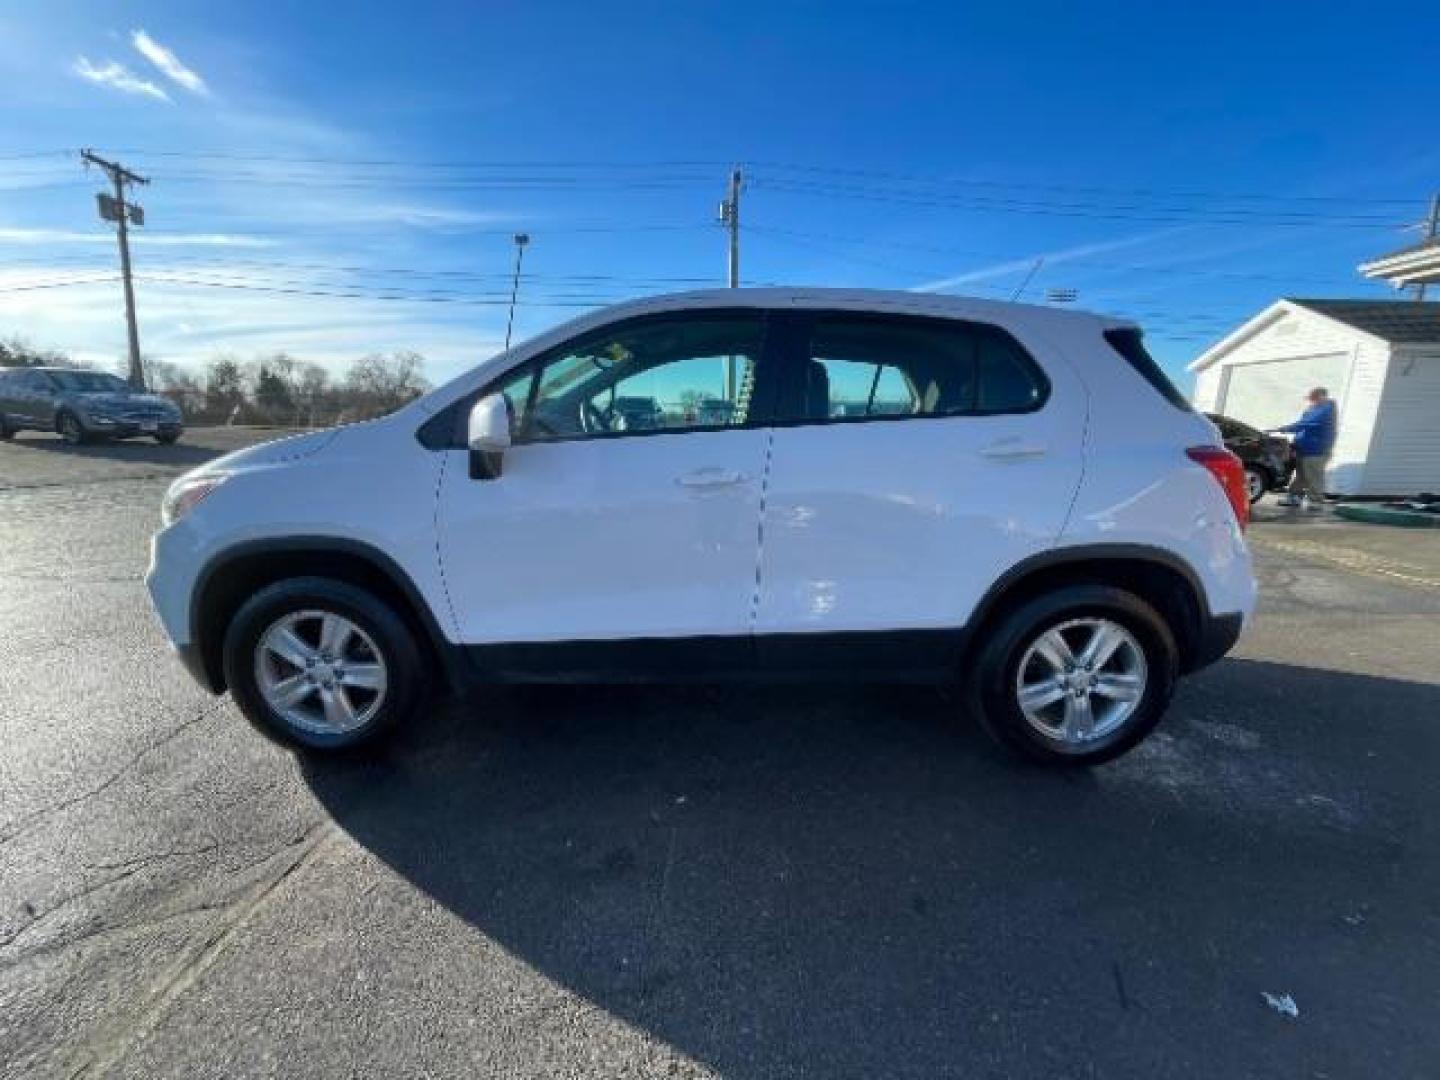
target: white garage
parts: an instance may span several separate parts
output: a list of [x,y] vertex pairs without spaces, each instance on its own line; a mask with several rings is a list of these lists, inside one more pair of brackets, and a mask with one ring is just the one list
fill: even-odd
[[1194,403],[1204,411],[1223,414],[1263,429],[1294,421],[1303,409],[1308,390],[1325,386],[1339,403],[1340,427],[1327,478],[1327,490],[1351,496],[1393,496],[1440,490],[1440,304],[1403,301],[1280,299],[1202,354],[1189,367],[1195,374]]

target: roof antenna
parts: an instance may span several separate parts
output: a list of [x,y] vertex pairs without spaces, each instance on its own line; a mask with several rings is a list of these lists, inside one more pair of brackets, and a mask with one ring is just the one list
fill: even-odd
[[1044,262],[1044,255],[1037,259],[1024,279],[1017,288],[1010,298],[1011,302],[1017,301],[1040,269]]

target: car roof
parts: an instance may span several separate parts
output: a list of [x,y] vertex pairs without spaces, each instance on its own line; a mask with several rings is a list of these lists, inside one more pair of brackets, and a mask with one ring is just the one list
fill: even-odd
[[767,287],[718,288],[652,295],[625,302],[604,309],[606,321],[625,314],[710,307],[734,307],[826,309],[924,314],[997,323],[1008,327],[1024,323],[1095,331],[1099,329],[1136,328],[1132,321],[1092,312],[1041,305],[932,292],[887,289],[787,286]]

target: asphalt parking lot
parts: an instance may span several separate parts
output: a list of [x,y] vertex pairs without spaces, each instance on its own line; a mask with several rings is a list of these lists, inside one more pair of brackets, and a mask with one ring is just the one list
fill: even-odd
[[[41,435],[0,446],[0,1074],[20,1077],[160,1076],[1289,1077],[1430,1076],[1440,1058],[1440,784],[1440,531],[1392,531],[1264,508],[1252,531],[1262,584],[1261,613],[1233,657],[1184,684],[1169,718],[1137,753],[1082,776],[1009,763],[934,690],[806,687],[505,689],[445,705],[383,757],[307,764],[256,738],[230,704],[196,689],[169,655],[140,585],[161,491],[174,473],[256,436],[225,430],[193,433],[175,449],[144,444],[72,449]],[[1266,1002],[1290,997],[1295,1017]]]

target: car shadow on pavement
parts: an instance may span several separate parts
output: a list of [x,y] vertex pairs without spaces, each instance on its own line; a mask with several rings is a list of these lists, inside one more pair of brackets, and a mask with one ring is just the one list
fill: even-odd
[[209,461],[228,451],[185,443],[182,435],[181,441],[170,445],[161,445],[148,438],[91,442],[75,446],[58,437],[27,432],[18,435],[5,445],[16,449],[83,458],[187,468]]
[[[1423,1005],[1435,985],[1415,940],[1434,940],[1436,796],[1427,771],[1440,746],[1440,687],[1236,659],[1189,679],[1165,723],[1136,753],[1082,774],[1029,767],[1001,757],[937,690],[884,688],[505,688],[447,708],[381,759],[309,763],[306,778],[341,828],[414,886],[543,975],[725,1076],[1338,1075],[1364,1074],[1382,1041],[1392,1075],[1434,1060],[1440,1044]],[[1262,991],[1293,993],[1308,1023],[1296,1026],[1264,1006]]]

